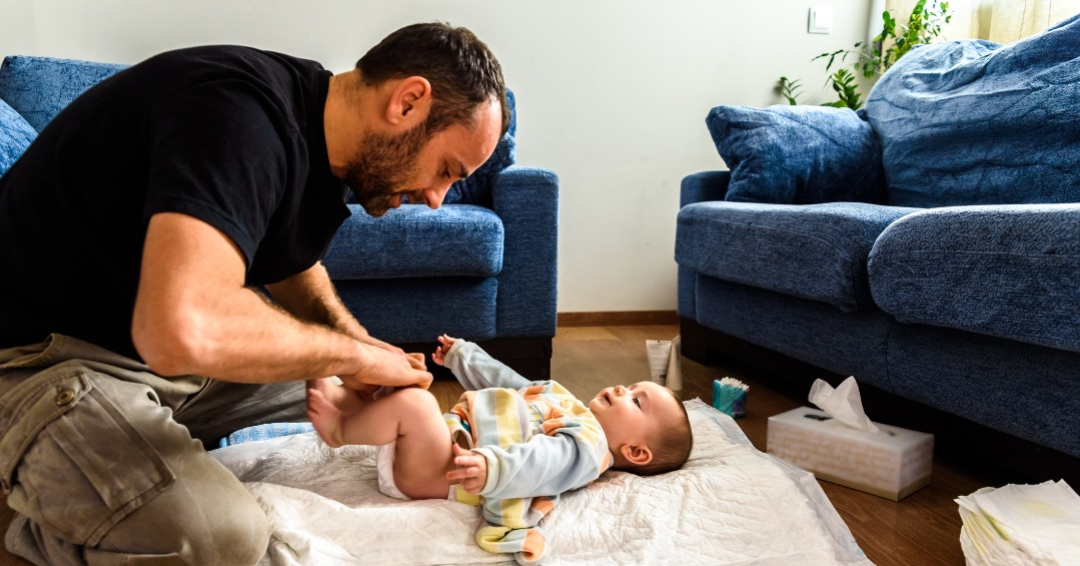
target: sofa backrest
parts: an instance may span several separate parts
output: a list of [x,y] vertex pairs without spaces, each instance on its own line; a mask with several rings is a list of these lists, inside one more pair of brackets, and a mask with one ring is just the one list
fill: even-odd
[[908,53],[881,78],[869,95],[865,109],[870,123],[882,143],[888,205],[918,207],[988,204],[1080,203],[1080,167],[1076,167],[1080,148],[1080,23],[1079,14],[1042,33],[1004,46],[982,40],[963,40],[923,46]]

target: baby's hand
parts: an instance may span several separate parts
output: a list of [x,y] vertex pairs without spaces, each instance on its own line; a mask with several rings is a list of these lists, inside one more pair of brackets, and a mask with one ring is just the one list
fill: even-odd
[[484,456],[465,450],[455,443],[453,449],[455,457],[454,462],[457,468],[447,473],[446,478],[453,484],[460,483],[469,494],[480,494],[487,481],[487,465]]
[[438,366],[444,366],[445,358],[446,354],[458,339],[443,334],[437,338],[441,345],[432,353],[432,359]]

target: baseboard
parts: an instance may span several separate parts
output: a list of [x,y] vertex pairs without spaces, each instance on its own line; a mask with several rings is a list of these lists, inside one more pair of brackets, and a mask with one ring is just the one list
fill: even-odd
[[610,311],[608,312],[563,312],[557,313],[557,325],[561,327],[606,326],[651,325],[674,325],[679,323],[679,319],[675,311]]
[[[866,412],[876,421],[901,427],[935,434],[935,458],[957,458],[987,462],[1035,481],[1063,479],[1075,489],[1080,489],[1080,459],[988,427],[915,401],[900,397],[868,384],[860,383],[859,388]],[[805,398],[814,379],[821,378],[836,386],[846,377],[817,367],[713,329],[702,326],[690,319],[680,318],[681,354],[706,366],[735,362],[752,368],[772,385],[795,396]]]

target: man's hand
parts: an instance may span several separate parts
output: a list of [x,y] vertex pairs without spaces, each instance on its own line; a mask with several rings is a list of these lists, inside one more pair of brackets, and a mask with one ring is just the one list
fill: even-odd
[[358,390],[367,389],[366,385],[390,386],[399,388],[404,387],[417,386],[424,389],[428,389],[433,379],[430,373],[416,367],[417,363],[416,356],[422,357],[419,364],[423,369],[422,355],[399,353],[376,347],[365,345],[365,364],[357,371],[351,374],[338,374],[340,378],[346,387]]
[[432,359],[438,366],[444,366],[445,362],[445,357],[446,355],[453,345],[458,339],[449,336],[445,334],[438,337],[439,345],[432,355]]
[[455,455],[454,462],[457,468],[447,473],[445,478],[453,484],[460,483],[467,492],[475,495],[480,493],[486,484],[488,471],[485,457],[481,455],[465,450],[455,443],[452,447]]
[[369,335],[365,335],[360,341],[366,344],[380,348],[388,351],[406,356],[411,366],[415,369],[421,371],[426,371],[426,365],[424,361],[424,355],[420,353],[407,353],[400,348],[375,338]]

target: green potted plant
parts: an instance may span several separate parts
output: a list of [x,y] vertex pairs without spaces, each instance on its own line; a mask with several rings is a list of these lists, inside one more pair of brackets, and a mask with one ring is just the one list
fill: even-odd
[[[882,15],[883,25],[882,32],[869,43],[857,42],[852,49],[841,49],[814,57],[812,61],[827,58],[826,71],[830,73],[826,81],[838,95],[838,100],[824,105],[836,107],[856,109],[861,107],[863,100],[859,87],[856,72],[872,82],[916,46],[931,43],[939,37],[944,26],[951,21],[952,15],[949,11],[949,3],[936,0],[919,0],[913,8],[906,25],[900,23],[886,10]],[[802,88],[799,80],[791,80],[785,76],[779,78],[777,90],[792,105],[799,104],[798,97]],[[832,67],[838,63],[847,66],[849,58],[855,58],[850,70],[843,66],[834,72]]]

